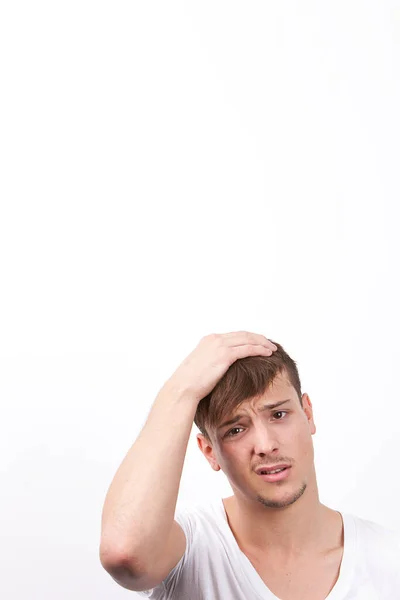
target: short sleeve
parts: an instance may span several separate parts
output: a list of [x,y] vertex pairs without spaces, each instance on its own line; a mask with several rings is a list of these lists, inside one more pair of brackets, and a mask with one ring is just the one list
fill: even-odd
[[191,553],[193,537],[193,524],[188,509],[180,508],[175,515],[175,520],[179,523],[182,528],[186,538],[186,548],[184,553],[177,565],[173,568],[165,579],[159,585],[152,589],[136,592],[139,597],[149,598],[151,600],[169,600],[172,596],[188,561]]

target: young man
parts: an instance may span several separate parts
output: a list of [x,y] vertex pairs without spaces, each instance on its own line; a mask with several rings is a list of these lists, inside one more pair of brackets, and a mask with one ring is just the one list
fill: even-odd
[[[143,429],[119,468],[108,491],[103,509],[100,557],[103,566],[120,585],[154,600],[250,600],[400,600],[400,534],[350,514],[338,512],[320,503],[315,472],[312,436],[316,431],[310,397],[302,393],[296,364],[281,347],[261,335],[247,332],[207,335],[183,362],[159,392]],[[193,420],[202,432],[197,437],[198,445],[213,469],[225,472],[234,494],[205,506],[175,511],[185,454]]]

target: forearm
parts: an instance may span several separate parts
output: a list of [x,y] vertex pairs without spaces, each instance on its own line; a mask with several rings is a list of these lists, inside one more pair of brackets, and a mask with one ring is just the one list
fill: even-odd
[[196,409],[198,403],[179,390],[174,389],[166,383],[155,400],[144,427],[118,469],[107,493],[102,516],[101,555],[136,560],[144,562],[154,555],[160,545],[160,541],[167,539],[173,523],[175,511],[186,451]]

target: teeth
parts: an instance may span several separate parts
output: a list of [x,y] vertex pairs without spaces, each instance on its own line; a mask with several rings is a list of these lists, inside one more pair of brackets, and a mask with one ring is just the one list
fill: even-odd
[[279,469],[271,471],[263,471],[262,474],[273,474],[278,473],[284,470],[284,468],[280,468],[282,469]]

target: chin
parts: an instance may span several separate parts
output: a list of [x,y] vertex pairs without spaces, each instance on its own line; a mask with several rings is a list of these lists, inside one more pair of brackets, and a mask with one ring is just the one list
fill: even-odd
[[285,508],[292,505],[298,500],[299,500],[304,493],[308,485],[304,483],[296,492],[290,492],[286,491],[281,494],[279,492],[274,494],[273,493],[269,496],[267,493],[257,495],[257,500],[262,504],[267,507],[274,508]]

